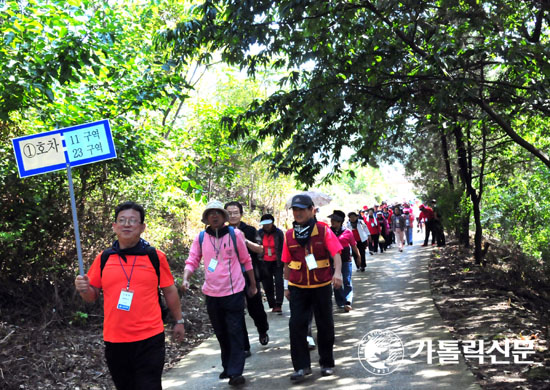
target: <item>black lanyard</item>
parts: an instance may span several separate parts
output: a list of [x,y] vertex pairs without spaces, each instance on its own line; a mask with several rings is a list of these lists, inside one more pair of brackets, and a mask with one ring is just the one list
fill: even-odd
[[129,291],[130,283],[132,277],[135,264],[136,263],[137,255],[134,258],[134,263],[133,261],[131,272],[129,278],[122,263],[120,255],[118,255],[119,261],[120,264],[127,280],[127,285],[126,290]]

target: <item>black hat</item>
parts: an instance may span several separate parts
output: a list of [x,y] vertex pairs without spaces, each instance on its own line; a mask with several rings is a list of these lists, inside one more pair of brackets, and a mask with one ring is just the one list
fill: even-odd
[[270,214],[265,214],[261,217],[260,224],[261,225],[265,225],[274,223],[274,217]]
[[327,217],[338,222],[342,222],[345,220],[345,216],[346,216],[344,212],[340,210],[334,210],[332,214]]
[[291,208],[294,207],[305,209],[310,207],[314,205],[312,200],[310,196],[303,194],[297,194],[299,195],[295,195],[292,199],[291,206]]
[[359,217],[357,216],[359,216],[357,212],[353,211],[352,211],[348,213],[348,217],[353,216]]

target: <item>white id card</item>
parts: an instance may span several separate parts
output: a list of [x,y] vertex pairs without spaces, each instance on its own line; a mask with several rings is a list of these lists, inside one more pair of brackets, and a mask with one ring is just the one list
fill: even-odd
[[315,258],[313,254],[308,254],[305,258],[307,266],[309,270],[313,270],[313,269],[317,268],[317,263]]
[[268,256],[272,256],[272,252],[271,247],[268,247]]
[[117,309],[126,311],[130,311],[130,309],[133,297],[134,291],[123,289],[122,289],[117,306]]
[[211,272],[214,272],[218,264],[218,263],[217,259],[213,258],[210,261],[209,265],[207,269]]

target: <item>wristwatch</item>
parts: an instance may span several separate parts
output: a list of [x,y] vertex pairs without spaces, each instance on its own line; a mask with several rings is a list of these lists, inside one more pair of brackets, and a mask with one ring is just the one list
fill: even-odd
[[175,324],[184,324],[185,322],[183,314],[183,311],[182,313],[182,318],[176,321]]

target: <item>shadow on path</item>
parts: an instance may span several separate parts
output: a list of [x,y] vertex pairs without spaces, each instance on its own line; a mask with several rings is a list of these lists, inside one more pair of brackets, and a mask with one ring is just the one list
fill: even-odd
[[[335,354],[336,363],[335,376],[321,378],[317,350],[311,351],[313,375],[300,384],[292,384],[289,379],[292,370],[288,332],[288,301],[284,303],[283,316],[268,312],[270,342],[266,347],[259,344],[254,326],[247,314],[247,322],[252,348],[252,356],[246,360],[244,375],[247,381],[242,388],[257,389],[326,389],[343,388],[347,390],[364,389],[390,390],[427,389],[479,390],[474,377],[467,368],[462,358],[455,364],[439,364],[437,349],[439,341],[454,339],[445,329],[431,297],[427,265],[432,249],[417,245],[407,247],[401,254],[394,248],[385,253],[367,257],[367,271],[353,273],[354,299],[352,312],[340,314],[335,306],[334,318],[336,331]],[[211,337],[186,356],[177,366],[164,373],[163,388],[167,390],[192,389],[219,389],[230,388],[226,380],[222,381],[217,378],[222,370],[217,340]],[[404,343],[404,357],[399,367],[389,375],[374,375],[367,371],[362,364],[368,365],[358,354],[361,341],[367,333],[377,329],[393,331]],[[428,364],[426,341],[432,341],[432,363]],[[425,344],[422,352],[414,357],[422,340]]]

